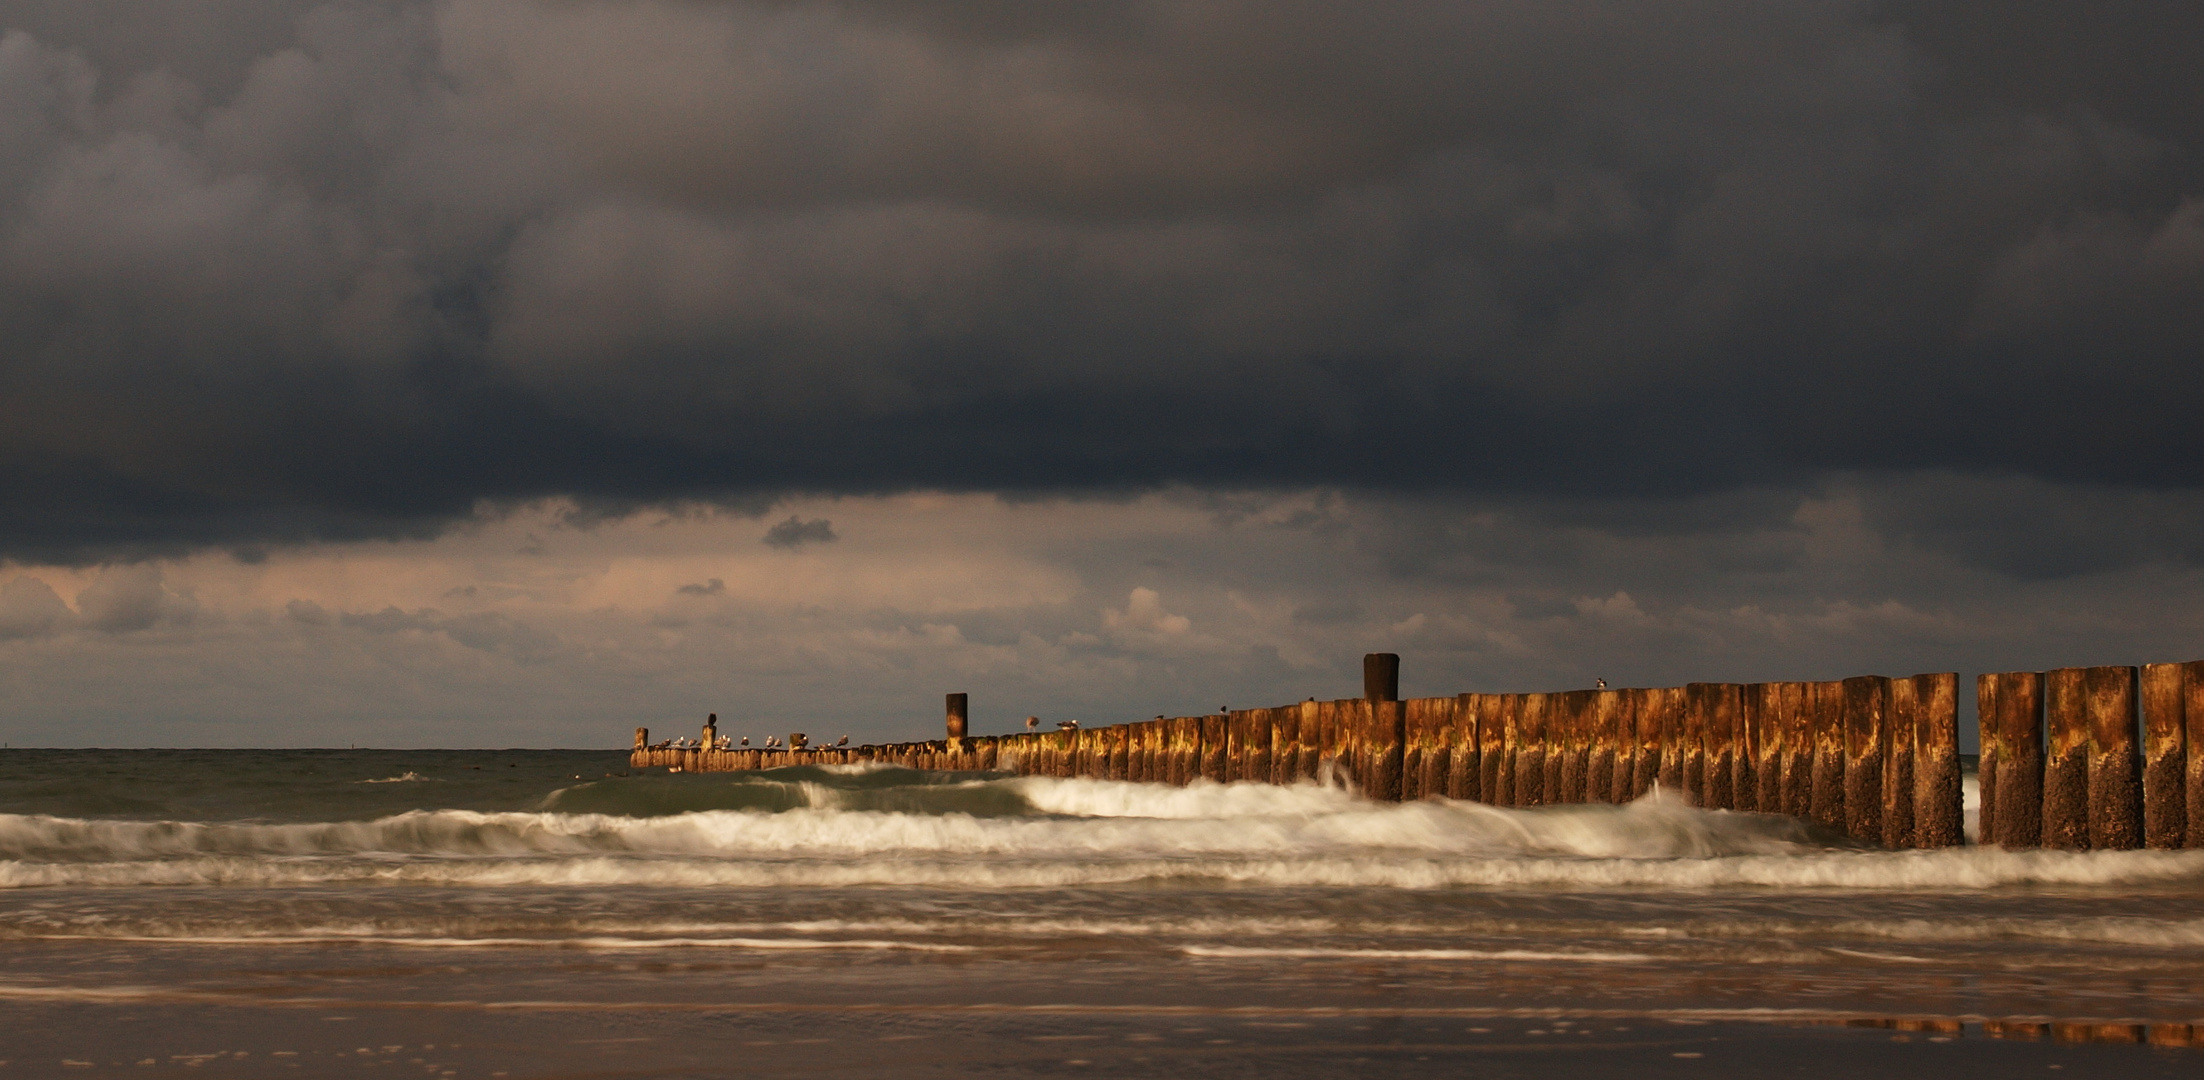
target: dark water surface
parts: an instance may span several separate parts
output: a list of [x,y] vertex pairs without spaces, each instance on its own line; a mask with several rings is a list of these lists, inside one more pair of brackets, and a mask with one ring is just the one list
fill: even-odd
[[842,767],[711,775],[627,775],[624,753],[544,751],[7,751],[0,765],[0,1076],[188,1070],[204,1075],[630,1076],[1004,1074],[1184,1076],[1666,1075],[2204,1075],[2204,1052],[2183,1048],[2204,1020],[2204,853],[1886,852],[1862,850],[1778,817],[1697,811],[1657,797],[1629,806],[1507,811],[1469,804],[1378,805],[1320,787],[1160,786]]

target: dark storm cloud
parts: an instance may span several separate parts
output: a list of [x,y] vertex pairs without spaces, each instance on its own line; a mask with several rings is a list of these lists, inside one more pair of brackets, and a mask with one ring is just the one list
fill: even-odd
[[[1397,487],[1545,501],[1549,515],[1724,505],[1850,473],[1979,477],[2049,492],[2203,487],[2204,133],[2190,85],[2204,58],[2194,5],[1755,3],[1222,3],[370,2],[7,0],[0,21],[0,557],[73,560],[202,546],[432,533],[474,512],[556,494],[605,515],[644,503],[916,488],[1108,493],[1152,485]],[[2107,558],[1978,530],[1951,543],[2026,574]]]

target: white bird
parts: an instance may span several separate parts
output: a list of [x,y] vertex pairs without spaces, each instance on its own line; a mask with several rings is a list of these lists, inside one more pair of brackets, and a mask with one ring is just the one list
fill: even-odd
[[1596,679],[1596,689],[1606,689],[1608,685],[1605,679]]
[[750,740],[748,736],[743,736],[740,740],[740,746],[747,746],[750,744]]

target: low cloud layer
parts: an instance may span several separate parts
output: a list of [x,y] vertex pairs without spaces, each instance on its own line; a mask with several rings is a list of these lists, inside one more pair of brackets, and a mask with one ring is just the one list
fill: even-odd
[[[695,500],[757,510],[793,493],[941,490],[1044,493],[1327,486],[1602,502],[1815,486],[1842,472],[1943,473],[2121,490],[2193,490],[2204,478],[2196,414],[2204,404],[2204,133],[2184,81],[2204,60],[2194,6],[1759,2],[1032,5],[651,0],[211,0],[159,15],[116,0],[14,0],[0,24],[0,557],[63,562],[326,539],[426,536],[491,509],[559,495],[596,514]],[[2001,555],[2022,566],[2097,555]]]

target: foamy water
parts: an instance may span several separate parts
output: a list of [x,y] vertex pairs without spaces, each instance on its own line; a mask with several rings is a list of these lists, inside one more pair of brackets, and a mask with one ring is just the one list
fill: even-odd
[[1734,1008],[1773,993],[1790,1007],[1825,1007],[1830,995],[2009,1015],[2034,994],[2129,1013],[2204,1010],[2204,852],[1875,851],[1781,816],[1701,811],[1660,793],[1632,804],[1512,810],[1442,800],[1380,805],[1335,787],[1200,783],[1187,787],[847,767],[713,775],[627,775],[617,755],[347,755],[140,761],[106,775],[35,769],[0,777],[0,940],[113,956],[137,973],[147,949],[169,959],[375,949],[545,965],[499,976],[564,994],[559,956],[756,957],[784,976],[831,980],[849,964],[987,964],[991,979],[1049,987],[1069,972],[1137,988],[1170,971],[1164,984],[1301,987],[1377,973],[1433,993],[1607,1001],[1617,1008]]

